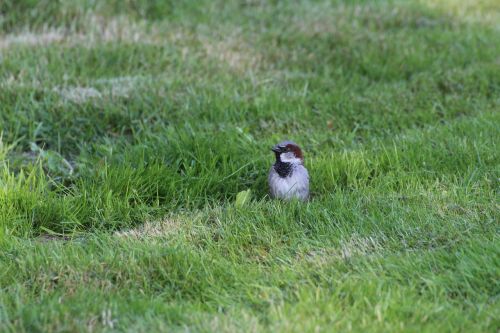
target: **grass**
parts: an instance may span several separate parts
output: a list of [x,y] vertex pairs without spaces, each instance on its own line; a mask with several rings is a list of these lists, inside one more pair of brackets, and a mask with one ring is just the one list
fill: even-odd
[[[500,241],[499,237],[500,121],[500,8],[495,1],[195,1],[6,1],[0,3],[0,322],[1,332],[91,332],[124,331],[265,332],[365,331],[384,332],[496,332],[500,326]],[[307,203],[272,201],[267,195],[266,175],[273,158],[268,148],[284,138],[296,140],[304,149],[312,183],[312,200]],[[251,189],[251,201],[236,201],[237,193]]]

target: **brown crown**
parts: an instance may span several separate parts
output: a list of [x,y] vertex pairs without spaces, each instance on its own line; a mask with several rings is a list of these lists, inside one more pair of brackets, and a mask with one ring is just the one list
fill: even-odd
[[290,143],[286,145],[286,149],[287,148],[294,153],[295,157],[299,158],[299,159],[303,160],[303,155],[302,150],[299,148],[300,147],[294,144]]

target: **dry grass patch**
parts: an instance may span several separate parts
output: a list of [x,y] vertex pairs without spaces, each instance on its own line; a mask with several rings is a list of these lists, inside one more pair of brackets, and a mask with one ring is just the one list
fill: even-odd
[[229,315],[219,315],[215,316],[203,323],[204,327],[208,328],[212,332],[262,332],[263,328],[260,324],[258,318],[245,312],[244,311],[242,315],[237,317]]
[[215,38],[210,38],[206,36],[198,38],[200,41],[208,57],[221,63],[227,66],[231,69],[239,73],[246,73],[259,70],[263,64],[263,56],[243,37],[241,32],[237,31],[220,40],[216,40]]
[[164,219],[157,221],[147,221],[139,226],[135,228],[115,232],[115,236],[122,238],[140,239],[163,238],[177,234],[178,234],[182,226],[182,222],[180,220],[172,219]]
[[382,250],[385,237],[379,236],[362,237],[355,235],[351,237],[341,241],[339,246],[334,248],[324,248],[313,250],[299,256],[299,260],[305,260],[306,262],[316,266],[324,266],[336,261],[346,261],[359,256],[368,256],[373,255]]
[[59,94],[62,99],[66,101],[70,101],[76,103],[82,103],[92,99],[97,99],[102,98],[101,92],[96,89],[92,87],[74,87],[60,88],[56,87],[52,90]]
[[444,0],[440,1],[428,0],[419,0],[420,3],[428,7],[432,10],[441,12],[445,15],[450,16],[464,22],[476,23],[488,25],[496,29],[500,29],[500,2],[497,0]]
[[0,36],[0,50],[15,46],[48,46],[54,44],[63,44],[67,46],[78,46],[91,47],[103,42],[123,42],[128,43],[151,44],[157,45],[186,39],[186,34],[181,31],[178,31],[159,26],[149,24],[144,21],[134,21],[125,17],[117,17],[110,19],[97,16],[89,16],[86,20],[83,30],[77,30],[70,28],[47,28],[40,31],[33,31],[27,30],[23,32]]
[[158,82],[162,80],[161,78],[154,78],[147,76],[120,76],[122,77],[105,78],[96,80],[95,83],[100,85],[104,85],[106,90],[105,95],[112,97],[129,97],[131,93],[139,88],[149,84],[154,81]]
[[141,90],[148,86],[153,80],[157,82],[163,80],[160,78],[154,78],[147,76],[142,76],[125,76],[99,79],[92,81],[92,86],[55,87],[51,90],[58,94],[63,100],[79,104],[92,100],[96,100],[104,98],[117,98],[124,97],[128,98],[134,91]]
[[294,15],[291,20],[289,27],[289,29],[295,33],[299,33],[303,35],[313,37],[319,35],[324,35],[339,34],[339,28],[346,25],[350,21],[349,8],[345,5],[339,5],[334,7],[330,4],[323,4],[325,3],[315,5],[300,15]]
[[12,34],[0,36],[0,49],[6,49],[13,46],[17,45],[32,46],[41,46],[51,44],[59,43],[65,40],[66,36],[65,32],[61,29],[52,29],[48,30],[39,32],[34,32],[28,31],[16,34]]

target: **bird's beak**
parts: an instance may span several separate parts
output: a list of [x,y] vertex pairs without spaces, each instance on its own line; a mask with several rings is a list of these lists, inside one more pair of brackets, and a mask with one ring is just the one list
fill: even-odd
[[276,147],[276,146],[270,149],[272,150],[272,151],[276,153],[280,153],[281,151],[280,147]]

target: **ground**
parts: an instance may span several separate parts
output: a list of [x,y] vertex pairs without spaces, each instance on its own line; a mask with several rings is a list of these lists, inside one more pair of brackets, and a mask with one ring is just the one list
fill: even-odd
[[[180,1],[3,0],[0,9],[0,332],[143,332],[166,331],[193,332],[498,332],[500,325],[500,125],[500,5],[496,0],[332,1]],[[309,203],[273,201],[267,195],[266,176],[273,159],[272,145],[287,138],[301,144],[311,177],[312,198]]]

